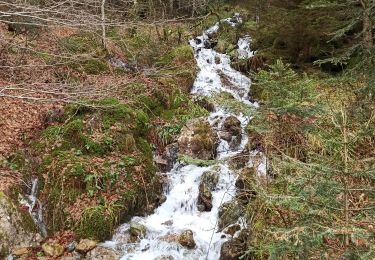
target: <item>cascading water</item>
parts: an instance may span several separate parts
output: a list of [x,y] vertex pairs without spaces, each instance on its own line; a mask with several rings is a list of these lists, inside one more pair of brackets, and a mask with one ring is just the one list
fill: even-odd
[[41,203],[37,197],[38,185],[38,178],[34,177],[33,177],[31,181],[31,186],[30,193],[25,200],[23,197],[20,197],[20,203],[28,208],[29,212],[33,219],[35,223],[39,228],[40,231],[43,236],[47,236],[47,230],[43,221],[43,208]]
[[[217,165],[209,167],[200,167],[193,165],[182,165],[177,163],[167,175],[169,180],[169,188],[166,192],[166,201],[156,209],[152,215],[145,217],[135,217],[132,221],[137,222],[147,228],[147,235],[136,243],[121,242],[123,237],[129,230],[130,224],[123,224],[114,236],[112,241],[108,241],[103,245],[113,247],[123,252],[122,259],[152,260],[157,259],[219,259],[221,246],[226,240],[223,232],[217,232],[218,213],[221,205],[235,196],[235,183],[236,177],[230,169],[228,160],[243,151],[248,141],[245,128],[249,121],[249,117],[240,113],[236,114],[226,110],[224,107],[216,106],[215,111],[209,116],[208,120],[216,129],[220,129],[225,119],[230,116],[234,116],[240,121],[242,130],[241,141],[236,146],[230,145],[228,141],[221,139],[217,151]],[[200,70],[198,74],[191,93],[200,96],[209,96],[223,92],[229,93],[239,102],[255,108],[259,105],[249,102],[248,95],[251,83],[250,79],[234,69],[230,66],[230,56],[219,53],[212,49],[209,39],[211,35],[219,30],[220,22],[216,24],[207,30],[200,36],[189,41],[194,51],[197,64]],[[208,212],[200,212],[197,208],[197,199],[199,186],[202,174],[214,168],[219,172],[219,179],[217,187],[212,193],[212,209]],[[185,230],[189,230],[193,232],[196,245],[194,249],[185,248],[176,242],[166,238],[179,234]],[[238,41],[239,58],[249,58],[254,54],[250,49],[251,38],[247,36]],[[233,27],[242,22],[238,13],[235,16],[221,21],[229,24]],[[264,167],[262,162],[258,167],[259,172],[264,173]],[[243,227],[240,219],[238,223]],[[224,82],[221,77],[227,78]]]

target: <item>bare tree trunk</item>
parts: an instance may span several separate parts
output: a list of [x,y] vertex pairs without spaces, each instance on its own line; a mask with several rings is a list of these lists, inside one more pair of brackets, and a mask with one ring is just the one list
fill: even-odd
[[342,111],[342,133],[344,141],[344,179],[343,177],[344,184],[344,206],[345,228],[345,236],[344,234],[345,239],[344,243],[346,248],[349,247],[350,241],[350,236],[348,228],[349,224],[349,195],[348,182],[349,164],[348,166],[349,160],[348,142],[347,123],[347,116],[346,112],[343,108]]
[[106,35],[105,18],[105,6],[106,0],[102,0],[101,7],[101,14],[102,30],[102,46],[105,50],[107,49],[106,40]]
[[373,35],[372,31],[373,27],[373,23],[371,19],[371,7],[369,1],[364,0],[360,0],[363,10],[363,22],[362,20],[363,26],[363,40],[364,46],[366,49],[366,50],[370,52],[373,47]]
[[169,9],[170,15],[172,15],[173,17],[174,9],[174,0],[170,0],[169,3]]
[[192,12],[191,16],[194,17],[196,10],[196,0],[192,0]]

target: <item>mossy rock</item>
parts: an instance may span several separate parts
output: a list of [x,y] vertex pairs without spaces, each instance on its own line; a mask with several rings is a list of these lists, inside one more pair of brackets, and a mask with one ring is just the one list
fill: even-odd
[[178,160],[181,164],[182,163],[190,165],[195,165],[201,167],[208,167],[216,164],[218,162],[214,160],[205,160],[195,159],[186,155],[179,154],[178,156]]
[[131,235],[138,238],[142,238],[146,236],[147,232],[147,228],[143,225],[135,221],[132,221],[130,224],[129,231]]
[[178,141],[181,154],[184,154],[195,159],[206,160],[210,160],[215,159],[217,151],[216,151],[219,141],[217,134],[213,130],[208,122],[204,120],[199,119],[189,121],[186,125],[181,131]]
[[209,190],[213,191],[214,190],[215,190],[219,181],[219,173],[215,170],[210,170],[212,171],[207,171],[202,174],[201,178],[201,182],[203,182]]
[[199,211],[211,211],[213,205],[212,204],[212,199],[213,199],[211,191],[207,185],[203,182],[201,182],[199,186],[199,192],[198,196],[197,205]]
[[241,215],[241,211],[240,206],[237,202],[236,200],[232,200],[221,205],[218,216],[219,216],[219,220],[218,225],[219,231],[221,231],[230,225],[235,224],[238,220],[238,219]]
[[[19,209],[18,205],[18,192],[12,191],[16,193],[9,197],[1,191],[0,194],[0,216],[1,214],[0,223],[0,258],[5,259],[11,251],[12,251],[16,248],[24,246],[32,246],[39,242],[35,239],[38,232],[38,228],[35,223],[28,211]],[[13,195],[16,199],[12,199]]]
[[119,209],[113,208],[109,208],[102,206],[96,206],[98,207],[90,208],[86,209],[82,219],[77,230],[77,234],[82,238],[88,238],[100,241],[103,241],[110,238],[113,233],[114,225],[116,224],[118,212]]

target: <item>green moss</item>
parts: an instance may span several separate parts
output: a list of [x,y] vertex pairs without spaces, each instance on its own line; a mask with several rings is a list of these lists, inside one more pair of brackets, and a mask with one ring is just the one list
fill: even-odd
[[209,101],[215,104],[219,104],[219,105],[224,107],[229,111],[237,113],[242,113],[247,116],[253,116],[255,112],[255,108],[247,105],[235,99],[230,93],[225,93],[225,92],[213,96],[213,97],[209,98]]
[[98,59],[89,59],[82,63],[81,66],[84,72],[95,75],[101,74],[108,71],[108,65],[104,62]]
[[185,45],[179,46],[173,49],[169,52],[161,57],[160,57],[156,63],[156,65],[162,66],[169,65],[173,62],[179,63],[179,64],[188,62],[193,60],[194,56],[192,48],[188,45],[187,44]]
[[140,137],[136,139],[136,144],[139,150],[143,153],[145,157],[152,158],[152,148],[150,144],[145,139]]
[[81,35],[76,35],[65,38],[61,40],[60,45],[63,50],[76,54],[93,52],[92,51],[99,46],[99,41],[89,34],[79,34]]
[[98,205],[98,206],[86,209],[83,216],[82,220],[77,230],[78,235],[83,238],[89,238],[94,239],[99,241],[103,241],[110,238],[112,234],[114,229],[114,225],[117,224],[118,218],[119,213],[122,207],[118,205]]
[[181,153],[178,157],[178,159],[179,161],[187,164],[192,164],[201,167],[206,167],[214,165],[218,162],[214,160],[205,160],[195,159],[186,155],[181,155]]
[[173,49],[171,53],[173,60],[176,60],[184,62],[190,61],[194,59],[194,55],[191,46],[186,44],[186,45],[179,46]]
[[137,136],[145,136],[148,130],[149,122],[150,120],[147,114],[142,110],[135,110],[136,121],[135,134]]
[[142,105],[140,106],[144,107],[144,111],[150,115],[151,116],[158,116],[164,111],[164,107],[160,100],[158,99],[154,96],[144,95],[142,95],[136,100]]
[[62,133],[63,128],[60,126],[51,126],[49,127],[42,132],[42,137],[45,138],[55,138],[61,135]]
[[39,230],[33,219],[29,213],[30,212],[24,211],[19,211],[19,212],[21,219],[21,224],[24,230],[28,232],[33,233],[38,232]]

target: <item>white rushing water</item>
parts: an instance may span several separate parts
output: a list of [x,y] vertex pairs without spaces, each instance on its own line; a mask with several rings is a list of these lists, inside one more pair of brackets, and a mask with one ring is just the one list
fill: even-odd
[[[165,191],[166,201],[156,209],[152,215],[145,217],[136,217],[131,220],[144,225],[147,229],[147,235],[137,243],[131,244],[123,241],[124,236],[128,233],[130,224],[122,225],[112,239],[104,244],[122,251],[123,255],[121,259],[147,260],[162,259],[204,259],[215,260],[219,259],[221,246],[228,238],[221,232],[217,232],[218,213],[220,206],[235,196],[235,183],[236,177],[231,170],[226,159],[230,158],[243,151],[248,141],[245,128],[251,119],[241,113],[235,114],[222,107],[217,106],[207,120],[219,130],[225,119],[229,116],[236,116],[241,123],[242,131],[241,142],[233,148],[226,140],[221,140],[218,148],[217,165],[209,167],[200,167],[193,165],[182,165],[177,163],[167,175],[169,180],[169,188]],[[219,31],[220,23],[216,24],[207,30],[200,36],[189,41],[194,51],[199,71],[191,93],[197,95],[210,96],[217,93],[224,92],[230,93],[237,101],[253,107],[259,106],[250,102],[248,95],[251,83],[250,79],[232,68],[230,64],[230,57],[225,54],[218,53],[211,48],[209,41],[210,35]],[[210,212],[200,212],[197,208],[198,187],[203,173],[214,168],[219,172],[219,182],[216,188],[212,193],[213,199],[213,206]],[[179,234],[185,230],[193,230],[196,245],[195,249],[188,249],[167,238]],[[240,58],[247,58],[254,54],[250,49],[251,38],[247,36],[238,42]],[[242,22],[240,17],[237,13],[233,18],[229,18],[221,21],[228,23],[233,27]],[[259,171],[264,172],[262,164],[257,167]],[[254,164],[251,160],[248,164]],[[239,224],[243,225],[239,219]]]
[[31,187],[30,192],[27,197],[26,200],[24,197],[20,196],[19,200],[21,205],[23,205],[27,207],[30,215],[31,215],[35,223],[39,228],[40,231],[43,236],[47,236],[47,230],[43,221],[43,208],[42,204],[37,197],[38,185],[39,181],[37,177],[33,177],[31,180]]

